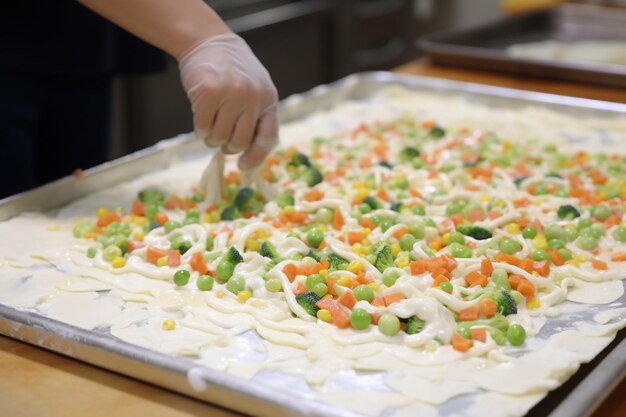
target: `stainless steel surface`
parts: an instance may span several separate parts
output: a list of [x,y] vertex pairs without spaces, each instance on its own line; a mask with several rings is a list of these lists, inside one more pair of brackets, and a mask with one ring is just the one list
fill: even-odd
[[[0,333],[96,365],[168,388],[196,398],[256,416],[332,416],[343,417],[356,416],[351,412],[308,400],[281,395],[272,389],[247,380],[199,366],[189,359],[169,356],[124,342],[102,331],[87,331],[45,317],[33,312],[0,305]],[[280,116],[283,123],[299,119],[315,111],[330,108],[348,99],[365,99],[382,88],[392,84],[423,91],[432,91],[442,95],[463,93],[470,100],[493,106],[515,108],[531,104],[565,112],[577,116],[610,117],[626,114],[626,105],[501,88],[439,79],[376,72],[354,75],[327,86],[321,86],[307,93],[286,99],[280,105]],[[203,145],[189,135],[182,135],[131,155],[85,172],[81,177],[68,177],[43,187],[0,201],[0,220],[7,219],[25,210],[53,210],[89,193],[135,177],[139,174],[157,170],[172,158],[183,159],[193,158],[202,153]],[[608,391],[617,376],[626,370],[626,338],[584,381],[594,381],[580,386],[581,394],[568,396],[561,404],[567,414],[554,414],[554,417],[587,415],[596,403],[579,400],[590,397],[597,398]],[[192,389],[199,384],[206,385],[205,389]]]
[[526,15],[509,17],[475,28],[445,31],[425,36],[419,40],[421,48],[425,50],[434,62],[441,64],[493,70],[521,74],[607,85],[626,88],[626,66],[592,61],[559,61],[555,60],[514,57],[506,54],[506,47],[515,44],[548,40],[565,41],[590,40],[613,40],[626,41],[626,9],[569,4],[550,9],[531,13]]

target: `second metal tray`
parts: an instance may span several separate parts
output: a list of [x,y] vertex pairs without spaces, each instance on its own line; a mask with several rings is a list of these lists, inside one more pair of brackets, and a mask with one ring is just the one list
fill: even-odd
[[626,49],[626,9],[570,4],[550,9],[502,19],[495,22],[474,28],[445,31],[425,36],[419,40],[419,44],[435,63],[472,68],[488,69],[518,74],[554,78],[626,88],[626,66],[622,65],[588,61],[561,61],[546,59],[514,57],[506,53],[506,48],[515,44],[551,40],[564,42],[598,40],[624,41]]

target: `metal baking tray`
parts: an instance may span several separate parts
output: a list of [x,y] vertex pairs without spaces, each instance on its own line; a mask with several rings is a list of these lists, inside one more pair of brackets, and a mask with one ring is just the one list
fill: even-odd
[[[190,359],[170,356],[130,344],[112,336],[105,331],[88,331],[46,317],[31,311],[0,305],[0,333],[19,340],[199,399],[250,415],[265,417],[297,416],[356,417],[355,413],[310,400],[281,395],[277,390],[222,372],[199,366]],[[373,72],[353,75],[329,85],[320,86],[306,93],[287,98],[280,103],[280,118],[283,123],[299,119],[315,111],[330,108],[347,100],[364,99],[388,85],[399,85],[413,90],[434,92],[438,94],[464,94],[468,99],[491,106],[514,108],[530,105],[539,106],[583,117],[588,116],[596,117],[626,115],[626,105],[606,102],[523,91],[441,79],[396,74],[385,72]],[[194,158],[205,146],[190,135],[182,135],[130,155],[88,170],[78,177],[70,176],[38,188],[0,201],[0,220],[6,220],[26,210],[53,210],[89,193],[158,169],[172,158]],[[531,410],[529,416],[572,417],[587,417],[626,374],[626,332],[621,330],[611,345],[604,350],[593,362],[586,364],[560,388],[552,392]],[[189,377],[195,378],[194,388],[190,384]]]
[[472,28],[444,31],[421,37],[419,44],[435,63],[472,68],[487,69],[518,74],[605,85],[626,88],[626,65],[613,64],[589,61],[563,61],[544,59],[514,57],[506,53],[506,48],[514,44],[550,40],[567,42],[587,40],[601,40],[626,41],[626,9],[574,4],[568,4],[549,9],[501,19],[491,23]]

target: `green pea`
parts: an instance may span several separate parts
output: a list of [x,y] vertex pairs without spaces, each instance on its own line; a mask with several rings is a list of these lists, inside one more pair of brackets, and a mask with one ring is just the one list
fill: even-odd
[[321,208],[316,212],[315,217],[315,221],[316,223],[325,224],[329,224],[332,222],[333,216],[333,212],[327,208]]
[[313,289],[316,285],[321,283],[325,283],[325,278],[323,275],[319,274],[312,274],[306,278],[305,285],[309,291],[313,291]]
[[463,245],[455,242],[448,246],[450,250],[450,253],[453,257],[458,258],[471,258],[473,255],[472,250]]
[[596,239],[592,237],[580,236],[574,241],[575,245],[581,249],[586,250],[592,250],[596,248],[598,243],[597,239]]
[[369,313],[365,310],[360,308],[355,308],[352,312],[350,316],[350,321],[353,328],[357,330],[363,330],[368,328],[371,324],[371,317]]
[[558,251],[562,257],[565,261],[570,260],[573,258],[572,255],[570,251],[564,248],[560,248],[562,249],[558,249]]
[[178,270],[174,275],[173,279],[174,283],[178,286],[183,286],[187,284],[189,280],[191,275],[189,271],[187,270]]
[[518,305],[522,303],[524,299],[524,297],[520,292],[515,290],[511,290],[510,293],[511,296],[517,305]]
[[507,290],[510,290],[511,286],[508,280],[508,273],[505,269],[497,268],[491,273],[491,278],[495,285],[499,288]]
[[539,249],[535,249],[531,254],[531,259],[534,261],[539,261],[537,262],[549,260],[549,255],[546,251]]
[[351,217],[352,217],[358,221],[359,223],[362,218],[362,213],[356,209],[350,212]]
[[596,206],[591,209],[591,216],[597,219],[602,221],[607,219],[612,213],[611,209],[608,206],[604,205],[599,205],[601,206]]
[[387,268],[383,273],[382,281],[385,286],[389,287],[393,286],[398,278],[400,277],[400,273],[396,270],[391,269]]
[[620,242],[626,242],[626,227],[623,226],[619,226],[614,229],[612,233],[612,237],[616,240]]
[[579,220],[577,224],[577,227],[579,231],[589,227],[592,226],[593,223],[591,219],[587,218],[583,218]]
[[450,294],[451,293],[453,292],[453,285],[449,282],[442,282],[440,285],[440,289],[445,292]]
[[73,229],[73,236],[77,238],[80,238],[86,235],[84,234],[93,230],[93,226],[85,224],[78,224],[80,225],[76,225]]
[[409,226],[409,233],[419,240],[424,238],[425,234],[425,224],[421,222],[417,223],[414,223],[410,225]]
[[548,246],[550,249],[557,248],[557,249],[564,248],[565,246],[565,241],[561,239],[552,239],[548,241]]
[[507,339],[503,332],[502,331],[498,329],[493,327],[488,327],[488,331],[492,339],[499,345],[503,345],[505,344]]
[[561,198],[566,198],[570,197],[570,194],[568,189],[564,188],[556,192],[555,196]]
[[369,302],[373,300],[375,295],[374,292],[373,288],[367,285],[360,285],[355,288],[354,289],[354,294],[355,298],[359,301],[363,300]]
[[400,330],[401,324],[400,326],[400,321],[397,316],[389,313],[385,313],[379,318],[378,325],[379,331],[383,334],[389,336],[393,336],[397,334]]
[[548,225],[544,228],[543,233],[548,240],[561,238],[562,236],[562,231],[561,227],[557,224],[552,223]]
[[326,284],[324,283],[319,283],[315,285],[312,290],[315,294],[321,298],[321,297],[325,296],[328,292],[328,288]]
[[148,219],[153,219],[159,211],[159,206],[156,204],[150,204],[146,206],[145,214]]
[[462,233],[458,232],[453,232],[449,234],[448,240],[448,244],[454,243],[465,244],[465,237]]
[[164,224],[164,228],[166,233],[170,233],[172,231],[181,227],[182,227],[182,224],[180,222],[173,220],[169,220]]
[[513,239],[506,239],[508,240],[504,240],[499,243],[499,248],[502,252],[507,254],[512,255],[518,252],[522,249],[522,245],[520,243]]
[[524,327],[518,324],[513,324],[508,327],[507,332],[507,338],[511,345],[515,346],[519,346],[524,344],[526,337],[526,333]]
[[382,224],[381,223],[384,219],[381,215],[377,214],[373,214],[370,218],[371,222],[378,226],[378,225]]
[[405,190],[409,188],[409,181],[405,178],[398,178],[400,179],[396,180],[396,184],[397,188],[402,189],[400,190]]
[[122,251],[118,246],[114,245],[111,245],[106,247],[103,251],[102,257],[105,261],[110,262],[117,257],[123,256],[122,255]]
[[388,229],[394,225],[394,222],[390,219],[385,219],[380,223],[380,227],[383,232],[387,231]]
[[97,254],[98,249],[97,246],[92,246],[88,248],[86,255],[89,258],[95,258],[95,257]]
[[199,290],[204,291],[209,291],[213,288],[214,282],[214,278],[209,275],[201,275],[196,279],[196,284]]
[[214,248],[214,237],[210,234],[207,235],[206,244],[206,250],[208,251],[212,251]]
[[372,210],[370,206],[367,204],[363,203],[358,206],[359,211],[363,214],[366,214],[371,212]]
[[218,264],[215,271],[216,277],[222,281],[228,281],[232,276],[234,271],[235,265],[227,260],[223,259]]
[[426,214],[425,208],[422,206],[416,206],[412,208],[412,213],[416,215],[423,216]]
[[186,218],[194,218],[199,219],[200,217],[200,211],[196,209],[191,209],[186,212]]
[[461,201],[453,201],[446,207],[446,211],[445,212],[446,216],[450,216],[458,213],[462,211],[465,206],[465,203]]
[[578,230],[575,224],[567,224],[563,229],[563,239],[568,242],[574,241],[578,236]]
[[237,294],[245,289],[245,280],[242,276],[238,275],[234,276],[229,279],[226,285],[227,290],[228,290],[234,294]]
[[469,326],[457,326],[456,330],[458,334],[467,339],[471,339],[471,330]]
[[537,234],[537,229],[531,226],[526,226],[522,231],[522,236],[527,239],[531,239],[535,237]]
[[324,233],[320,230],[316,228],[309,230],[307,234],[307,240],[310,245],[317,248],[321,244],[324,239]]
[[279,292],[282,288],[282,283],[280,279],[276,278],[271,278],[266,281],[265,282],[265,288],[269,291],[273,293]]
[[417,240],[412,234],[408,233],[404,235],[399,239],[399,243],[401,250],[405,251],[409,251],[412,250],[413,246]]

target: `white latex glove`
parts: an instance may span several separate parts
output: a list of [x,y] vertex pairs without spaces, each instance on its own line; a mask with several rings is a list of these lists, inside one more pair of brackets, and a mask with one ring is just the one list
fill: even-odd
[[191,102],[194,115],[194,127],[197,135],[205,140],[207,146],[222,147],[223,152],[229,154],[244,152],[239,161],[240,168],[245,170],[259,165],[276,145],[278,138],[278,127],[276,109],[278,94],[269,74],[242,38],[232,33],[228,33],[210,37],[187,53],[179,61],[182,83]]

